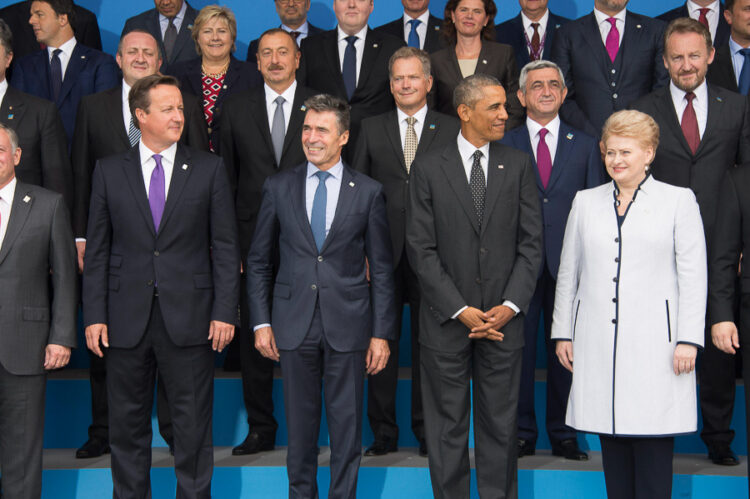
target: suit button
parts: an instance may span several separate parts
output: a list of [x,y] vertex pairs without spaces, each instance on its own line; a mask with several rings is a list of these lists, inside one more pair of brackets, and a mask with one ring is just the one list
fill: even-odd
[[207,129],[208,134],[210,135],[212,133],[212,129],[213,128],[209,127]]
[[475,281],[477,284],[481,284],[481,280],[480,278],[476,278]]
[[612,69],[611,72],[613,74],[617,73],[616,72],[616,69]]
[[409,184],[409,180],[407,178],[405,181],[406,184]]
[[616,93],[614,93],[613,96],[614,99],[617,99],[618,98],[618,94]]
[[615,257],[614,261],[617,263],[619,263],[620,260],[619,257]]
[[616,277],[614,277],[613,280],[613,282],[618,282],[618,278]]
[[617,298],[612,298],[612,302],[615,303],[617,303]]
[[317,258],[318,262],[322,262],[323,261],[323,257],[322,256],[318,256]]
[[549,202],[548,198],[544,198],[543,201],[544,203],[548,203]]
[[487,249],[485,248],[480,248],[480,254],[485,254],[487,253]]
[[312,284],[311,287],[312,290],[316,290],[317,288],[318,287],[314,284]]
[[613,324],[617,324],[617,320],[616,319],[612,319],[611,321]]
[[158,257],[160,254],[158,250],[155,250],[154,252],[154,256]]
[[611,85],[613,87],[617,86],[616,85],[616,82],[612,82]]
[[149,280],[147,284],[148,287],[153,286],[154,282],[153,280]]

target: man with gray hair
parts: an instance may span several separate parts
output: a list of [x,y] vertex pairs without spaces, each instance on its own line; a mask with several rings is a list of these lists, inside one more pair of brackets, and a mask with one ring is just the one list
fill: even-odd
[[527,63],[521,70],[518,94],[519,101],[526,109],[526,123],[504,136],[501,142],[529,154],[534,168],[538,195],[541,204],[544,230],[542,264],[537,280],[535,291],[524,320],[524,344],[518,412],[518,456],[534,455],[538,432],[534,407],[534,392],[536,351],[540,314],[544,317],[544,338],[547,354],[547,387],[546,426],[554,455],[574,460],[585,460],[589,457],[577,445],[576,432],[564,424],[572,374],[560,364],[555,353],[555,346],[550,337],[556,280],[567,217],[574,197],[579,190],[598,186],[604,182],[604,172],[597,140],[560,120],[559,111],[567,93],[562,72],[555,63],[543,59]]
[[504,135],[507,117],[505,90],[495,78],[477,73],[459,83],[453,95],[462,128],[457,137],[419,157],[412,163],[406,224],[407,254],[419,280],[422,301],[420,321],[421,366],[426,438],[433,492],[437,499],[470,497],[470,468],[468,447],[471,406],[470,389],[473,385],[475,450],[478,490],[481,497],[517,498],[516,425],[523,342],[523,317],[532,297],[542,257],[542,216],[530,156],[497,142]]

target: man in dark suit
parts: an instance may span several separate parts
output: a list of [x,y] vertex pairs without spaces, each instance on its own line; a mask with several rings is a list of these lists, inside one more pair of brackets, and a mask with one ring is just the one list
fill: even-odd
[[[75,177],[76,194],[73,209],[73,222],[77,245],[79,266],[82,271],[86,244],[86,230],[88,218],[92,174],[97,161],[111,155],[123,153],[137,145],[140,136],[129,108],[128,95],[132,86],[138,79],[156,73],[161,63],[157,42],[148,32],[136,30],[128,33],[120,40],[116,60],[122,71],[123,77],[120,86],[83,98],[79,107],[72,147],[72,155]],[[106,382],[106,362],[97,356],[90,354],[90,376],[92,399],[92,423],[89,427],[89,439],[75,452],[78,458],[97,457],[108,450],[108,412]],[[208,151],[208,141],[205,122],[200,104],[193,95],[183,94],[185,123],[180,142],[199,150]],[[171,449],[173,440],[163,385],[159,382],[159,395],[157,402],[160,432]]]
[[143,77],[134,83],[129,98],[131,111],[141,132],[139,144],[126,152],[100,160],[94,171],[83,280],[83,313],[88,348],[102,358],[105,347],[109,406],[118,409],[109,413],[109,430],[115,498],[141,498],[150,496],[151,428],[150,419],[156,370],[163,379],[173,425],[177,497],[210,497],[213,456],[212,440],[213,350],[220,351],[232,340],[239,299],[239,248],[228,180],[223,162],[216,156],[178,144],[183,128],[182,97],[175,78],[158,74]]
[[14,169],[19,163],[22,153],[15,131],[0,123],[0,266],[1,298],[0,319],[4,325],[0,337],[0,403],[4,409],[0,413],[0,431],[3,436],[2,460],[0,464],[4,497],[30,499],[41,497],[43,436],[46,372],[65,366],[69,362],[71,349],[76,343],[76,286],[75,253],[67,210],[61,195],[33,185],[21,183],[15,176]]
[[[310,0],[291,1],[285,0],[275,0],[276,11],[281,21],[279,28],[290,33],[299,47],[303,39],[316,34],[323,32],[324,30],[313,25],[307,21],[307,17],[310,7]],[[258,62],[257,57],[259,39],[255,39],[250,42],[247,53],[246,60],[254,65]]]
[[547,0],[519,0],[521,11],[517,16],[502,23],[496,27],[496,38],[498,42],[512,46],[515,54],[518,68],[522,68],[530,61],[542,59],[550,60],[553,44],[557,32],[569,19],[557,15],[548,10]]
[[38,185],[62,194],[67,207],[71,207],[73,202],[73,175],[68,155],[65,131],[57,109],[53,103],[19,91],[7,84],[6,71],[14,56],[12,49],[12,35],[10,29],[4,21],[0,18],[0,122],[13,129],[17,134],[20,148],[24,151],[19,164],[15,169],[15,175],[22,182]]
[[404,8],[403,16],[393,21],[376,28],[376,30],[404,40],[408,46],[418,48],[430,53],[434,52],[446,46],[446,41],[441,35],[442,19],[432,15],[429,11],[429,0],[401,0]]
[[12,85],[20,90],[54,102],[59,110],[67,136],[69,147],[72,139],[78,105],[83,96],[109,89],[117,85],[119,73],[113,57],[78,43],[69,20],[73,10],[71,0],[36,0],[32,3],[30,21],[39,42],[45,44],[46,48],[21,58],[13,67]]
[[561,110],[561,116],[567,123],[596,137],[600,135],[603,124],[613,112],[626,108],[635,100],[668,83],[668,76],[663,64],[662,53],[664,23],[626,10],[627,0],[595,0],[593,12],[563,26],[558,32],[552,52],[552,58],[563,70],[568,91],[568,96]]
[[[681,18],[670,23],[665,34],[664,66],[669,70],[671,81],[669,87],[660,89],[633,103],[633,107],[652,116],[660,127],[660,140],[651,169],[655,179],[679,186],[691,188],[695,194],[700,208],[709,256],[715,240],[712,236],[720,194],[720,186],[726,170],[733,168],[736,164],[750,160],[750,107],[746,98],[706,82],[705,76],[714,54],[709,31],[700,23],[691,19]],[[708,330],[699,370],[701,411],[703,420],[701,436],[709,451],[709,458],[717,464],[736,465],[738,461],[730,446],[734,433],[730,428],[735,389],[735,371],[733,358],[714,347]]]
[[500,143],[507,117],[505,91],[495,78],[478,73],[465,79],[454,91],[462,130],[455,139],[417,158],[412,165],[406,229],[408,258],[418,277],[421,292],[420,331],[422,382],[426,438],[433,492],[437,499],[470,497],[470,468],[468,446],[470,414],[470,379],[473,384],[475,452],[478,493],[484,497],[517,497],[517,447],[516,426],[523,343],[523,314],[532,299],[542,257],[542,216],[530,156]]
[[668,23],[678,18],[687,17],[697,20],[709,29],[713,42],[713,47],[718,48],[724,46],[728,41],[730,33],[730,28],[725,17],[725,6],[718,0],[691,0],[683,5],[668,11],[656,17],[658,19]]
[[344,149],[344,159],[351,163],[361,122],[365,118],[383,113],[394,108],[393,99],[389,91],[388,62],[392,54],[404,44],[402,40],[370,28],[366,25],[373,8],[373,0],[352,2],[348,0],[334,0],[332,5],[338,21],[337,28],[305,39],[301,46],[302,55],[297,77],[300,83],[316,91],[336,96],[347,101],[351,107],[350,146]]
[[572,375],[560,363],[555,353],[555,345],[550,339],[556,282],[566,222],[575,195],[580,190],[597,186],[604,182],[604,169],[598,144],[594,138],[571,127],[560,119],[559,111],[567,92],[562,72],[557,65],[549,61],[540,60],[528,63],[521,71],[518,95],[520,102],[526,109],[526,124],[505,134],[501,142],[529,154],[534,167],[538,194],[541,203],[544,229],[542,263],[534,294],[525,317],[523,357],[518,415],[518,434],[519,456],[534,455],[538,433],[534,403],[536,348],[540,317],[543,313],[547,364],[546,428],[552,445],[552,454],[574,460],[585,460],[589,457],[577,445],[576,432],[565,424],[566,410]]
[[[348,138],[349,115],[346,102],[333,96],[319,95],[307,100],[301,141],[308,161],[267,179],[247,266],[251,322],[254,326],[256,348],[267,358],[281,362],[289,442],[287,457],[290,497],[317,498],[318,435],[321,415],[321,388],[325,383],[325,402],[331,445],[331,498],[353,498],[356,494],[357,477],[361,455],[361,426],[365,372],[375,374],[384,368],[389,356],[388,340],[395,338],[397,312],[395,304],[391,254],[383,190],[379,183],[344,166],[340,153]],[[279,256],[278,273],[273,276],[277,251]]]
[[[250,247],[261,202],[263,184],[268,176],[301,164],[305,159],[300,138],[304,114],[304,103],[313,93],[295,82],[295,72],[299,65],[299,50],[292,36],[282,28],[274,28],[263,33],[259,39],[259,56],[258,67],[264,79],[264,87],[238,93],[227,98],[222,119],[221,151],[233,187],[243,266],[247,268],[246,258]],[[241,289],[241,327],[239,335],[243,396],[248,417],[249,431],[245,440],[233,450],[233,455],[245,455],[273,449],[278,425],[273,414],[273,362],[255,350],[247,306],[247,288],[243,285]]]
[[[394,53],[389,64],[391,92],[396,103],[396,110],[364,120],[355,153],[354,168],[383,184],[386,200],[386,208],[393,247],[394,277],[396,288],[396,302],[399,309],[397,324],[401,324],[402,303],[409,303],[411,323],[410,331],[412,348],[411,363],[412,368],[411,417],[412,429],[419,443],[419,453],[426,456],[419,362],[419,311],[420,299],[417,279],[405,253],[405,214],[408,194],[409,172],[414,158],[424,154],[432,148],[455,138],[460,127],[455,118],[438,113],[427,108],[427,95],[432,85],[430,59],[426,52],[413,47],[402,47]],[[373,444],[365,451],[365,455],[382,455],[397,450],[399,430],[396,420],[396,393],[399,361],[398,338],[390,343],[391,355],[385,369],[376,376],[370,376],[368,384],[368,418],[375,438]]]
[[186,0],[154,0],[155,8],[146,11],[128,19],[125,23],[121,36],[135,29],[144,30],[150,33],[157,40],[161,57],[162,65],[160,69],[161,73],[167,73],[169,67],[175,63],[195,59],[198,55],[191,34],[191,29],[198,12],[188,4]]
[[728,0],[724,12],[724,17],[730,26],[731,34],[727,42],[723,45],[716,48],[714,59],[710,65],[706,77],[709,83],[747,96],[750,91],[750,21],[750,0]]

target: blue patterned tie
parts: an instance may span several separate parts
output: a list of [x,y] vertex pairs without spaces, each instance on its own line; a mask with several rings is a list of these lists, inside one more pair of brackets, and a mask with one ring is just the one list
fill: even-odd
[[326,238],[326,217],[327,189],[325,183],[326,180],[331,174],[325,171],[319,171],[314,174],[319,178],[319,183],[315,192],[311,214],[311,227],[318,252],[322,249],[324,243]]
[[411,29],[408,36],[408,46],[413,47],[419,49],[420,47],[420,41],[419,36],[417,32],[417,28],[422,22],[418,19],[412,19],[407,23],[411,25]]
[[738,83],[739,93],[743,95],[747,95],[750,91],[750,48],[744,48],[739,51],[740,54],[744,56],[744,60],[740,74]]
[[349,36],[344,39],[347,41],[347,46],[345,50],[343,62],[342,75],[347,94],[347,99],[351,100],[353,94],[356,88],[356,48],[354,44],[358,38],[355,36]]

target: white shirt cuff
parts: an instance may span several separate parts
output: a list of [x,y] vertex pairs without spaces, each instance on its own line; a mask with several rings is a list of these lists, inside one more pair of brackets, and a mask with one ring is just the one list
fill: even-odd
[[468,306],[463,306],[462,308],[458,310],[455,314],[451,316],[451,319],[456,319],[462,312],[468,308]]
[[265,323],[258,325],[253,328],[253,332],[265,327],[271,327],[271,324],[269,323]]
[[508,300],[506,300],[501,304],[513,310],[516,315],[520,312],[520,309],[512,302]]

